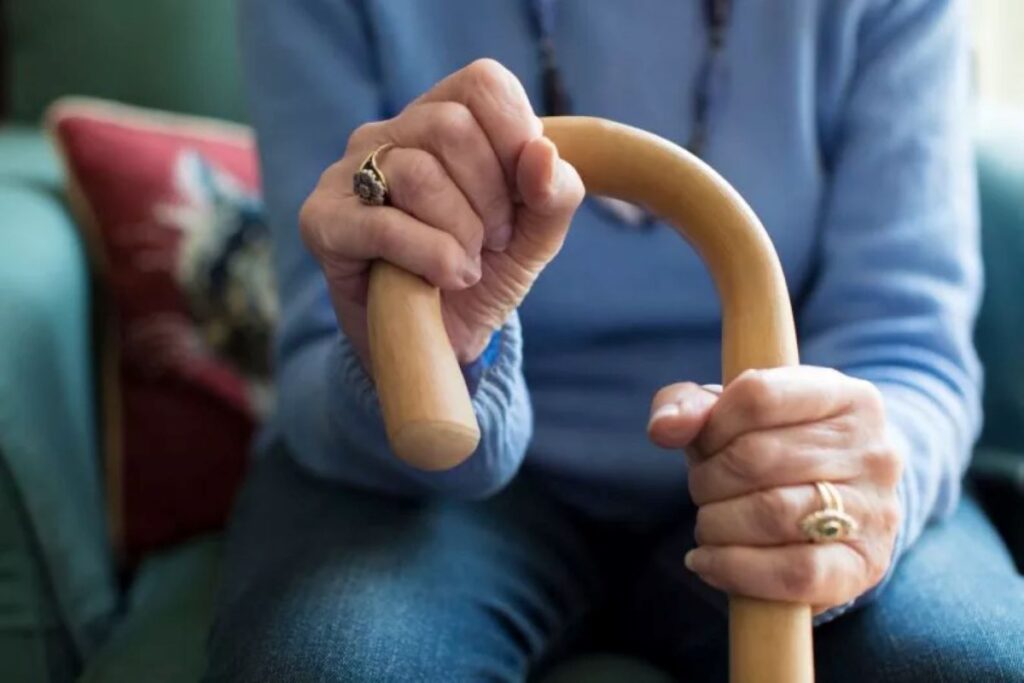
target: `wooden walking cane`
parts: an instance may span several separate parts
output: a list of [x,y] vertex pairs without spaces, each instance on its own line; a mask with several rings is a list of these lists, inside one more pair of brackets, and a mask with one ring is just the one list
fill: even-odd
[[[588,191],[637,203],[668,219],[701,255],[716,282],[723,308],[723,383],[728,383],[745,369],[797,364],[798,358],[791,308],[781,267],[768,235],[749,206],[727,182],[695,156],[657,136],[610,121],[584,117],[553,117],[544,119],[545,133],[556,145],[561,156],[578,170]],[[454,467],[476,449],[480,435],[468,393],[442,322],[439,292],[420,278],[382,262],[373,266],[369,294],[369,330],[373,370],[391,446],[397,455],[416,467],[432,470]],[[730,676],[732,683],[810,683],[814,680],[810,607],[734,596],[730,600]]]

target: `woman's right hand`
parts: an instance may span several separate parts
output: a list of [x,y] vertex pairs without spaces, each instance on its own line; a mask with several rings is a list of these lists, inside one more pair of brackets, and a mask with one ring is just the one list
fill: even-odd
[[[323,270],[339,323],[368,368],[366,306],[369,270],[374,259],[383,259],[424,278],[442,290],[442,310],[449,337],[460,363],[471,362],[483,352],[492,334],[520,303],[543,268],[559,251],[574,212],[582,200],[585,188],[574,168],[559,157],[555,147],[545,136],[521,84],[512,73],[493,60],[479,60],[447,77],[390,120],[365,124],[351,134],[345,156],[326,170],[300,212],[302,237]],[[393,144],[376,159],[389,187],[390,206],[365,206],[353,191],[353,176],[367,156],[384,144]]]

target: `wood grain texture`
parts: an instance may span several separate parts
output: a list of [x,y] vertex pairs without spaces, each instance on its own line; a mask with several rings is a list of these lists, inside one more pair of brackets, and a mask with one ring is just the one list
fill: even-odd
[[[798,356],[792,312],[782,270],[768,235],[752,210],[729,184],[701,160],[662,138],[621,124],[589,117],[556,117],[544,119],[545,133],[557,146],[562,157],[577,168],[589,192],[623,199],[643,206],[670,221],[701,256],[711,272],[723,304],[723,384],[747,369],[797,364]],[[377,264],[371,277],[369,315],[374,375],[394,453],[417,467],[436,470],[455,466],[471,454],[480,438],[467,391],[443,326],[438,292],[422,280],[385,264]],[[810,607],[734,597],[730,607],[730,670],[733,683],[810,683],[813,679]]]

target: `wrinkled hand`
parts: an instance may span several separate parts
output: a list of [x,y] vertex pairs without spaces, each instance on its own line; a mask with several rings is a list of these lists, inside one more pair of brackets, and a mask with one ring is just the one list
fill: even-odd
[[[744,372],[719,394],[691,383],[673,384],[659,391],[653,402],[649,434],[654,443],[667,448],[685,448],[689,465],[689,489],[698,510],[696,528],[697,547],[686,556],[686,565],[707,583],[726,592],[765,599],[811,604],[817,612],[848,602],[880,582],[890,563],[902,512],[896,489],[902,468],[901,458],[888,440],[884,407],[879,391],[870,383],[824,368],[803,366]],[[823,507],[813,482],[832,481],[841,493],[846,511],[859,523],[858,533],[843,542],[810,544],[801,531],[800,520]]]
[[[459,361],[470,362],[482,352],[493,333],[520,303],[543,268],[559,251],[571,219],[585,192],[574,167],[560,159],[554,145],[542,135],[542,126],[517,78],[494,60],[478,60],[441,81],[391,120],[363,124],[351,135],[344,157],[327,169],[300,212],[300,226],[303,239],[322,268],[340,324],[365,363],[367,359],[366,298],[369,269],[374,259],[383,259],[419,275],[442,289],[442,308],[447,329]],[[388,143],[395,145],[378,155],[379,166],[389,185],[391,206],[364,206],[353,191],[352,177],[369,153]]]

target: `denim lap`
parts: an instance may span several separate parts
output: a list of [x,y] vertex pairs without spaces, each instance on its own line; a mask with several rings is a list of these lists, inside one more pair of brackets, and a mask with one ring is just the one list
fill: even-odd
[[277,452],[258,462],[239,498],[228,541],[220,603],[211,636],[208,681],[517,681],[576,632],[600,591],[600,579],[578,569],[596,564],[562,508],[518,485],[488,501],[472,503],[418,503],[328,484],[308,476]]
[[974,499],[966,495],[954,516],[944,523],[927,528],[912,549],[903,558],[890,583],[875,604],[818,629],[816,641],[816,662],[821,682],[884,681],[894,683],[999,683],[1024,681],[1024,578],[1018,573],[1003,542]]
[[[685,681],[725,681],[726,620],[715,600],[706,600],[680,567],[688,533],[669,535],[656,552],[636,551],[644,545],[627,542],[622,533],[599,533],[544,496],[523,476],[509,489],[489,501],[417,503],[336,486],[312,478],[277,451],[257,463],[240,498],[229,537],[221,601],[210,641],[210,681],[521,681],[554,656],[586,641],[581,638],[598,608],[608,628],[600,645],[643,656]],[[821,682],[880,681],[898,683],[995,683],[1024,680],[1024,582],[993,528],[973,500],[966,496],[957,513],[944,523],[930,527],[903,560],[877,603],[816,630],[816,668]],[[634,553],[637,571],[628,576],[604,570],[610,560],[629,563]]]

